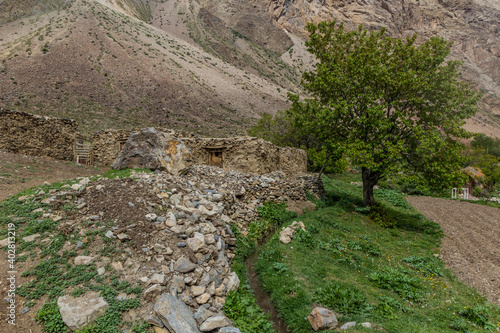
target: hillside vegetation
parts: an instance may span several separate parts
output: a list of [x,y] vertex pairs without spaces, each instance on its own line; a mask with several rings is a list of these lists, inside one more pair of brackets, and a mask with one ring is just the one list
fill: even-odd
[[[330,200],[329,204],[300,218],[306,226],[306,231],[299,231],[290,244],[280,244],[278,232],[273,235],[260,254],[257,267],[261,281],[292,332],[313,332],[306,317],[315,305],[321,305],[332,309],[339,314],[339,324],[351,321],[372,323],[375,328],[390,332],[488,332],[500,327],[500,308],[490,303],[478,293],[457,280],[440,258],[440,240],[443,235],[439,225],[429,221],[413,209],[399,193],[386,189],[377,190],[375,195],[380,204],[371,210],[362,208],[361,188],[342,179],[324,179]],[[373,331],[358,325],[353,331]]]

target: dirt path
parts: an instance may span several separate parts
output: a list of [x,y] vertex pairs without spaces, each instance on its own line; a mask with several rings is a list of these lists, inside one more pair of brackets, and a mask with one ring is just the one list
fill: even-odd
[[443,230],[445,234],[442,244],[441,257],[452,271],[456,274],[461,281],[475,288],[492,302],[500,305],[500,209],[466,202],[425,197],[407,197],[408,202],[412,205],[429,219],[439,224]]

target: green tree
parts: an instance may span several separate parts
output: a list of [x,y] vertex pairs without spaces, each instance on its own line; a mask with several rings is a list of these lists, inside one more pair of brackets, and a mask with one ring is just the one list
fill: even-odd
[[490,194],[494,192],[497,183],[500,182],[500,159],[496,156],[490,154],[486,154],[481,156],[479,161],[476,165],[479,167],[486,177],[483,181],[486,189]]
[[340,150],[335,150],[336,147],[326,145],[324,139],[319,138],[316,132],[311,128],[300,127],[297,123],[296,118],[296,114],[290,110],[279,111],[273,116],[264,112],[260,114],[261,118],[256,125],[247,131],[249,135],[259,137],[281,147],[294,147],[306,150],[308,159],[308,169],[311,171],[319,171],[318,180],[320,178],[323,171],[331,173],[345,171],[347,164]]
[[470,137],[462,127],[464,120],[475,114],[480,94],[470,89],[470,85],[459,80],[459,68],[461,63],[457,61],[445,61],[452,44],[439,37],[433,37],[417,46],[415,35],[404,40],[392,38],[385,35],[385,29],[369,32],[361,26],[355,31],[346,31],[343,25],[334,21],[307,25],[310,39],[306,42],[307,50],[316,56],[317,61],[315,71],[304,72],[302,83],[309,95],[308,99],[302,100],[296,95],[289,95],[292,102],[291,113],[296,114],[296,128],[311,129],[326,148],[340,145],[353,164],[360,166],[362,171],[364,204],[370,206],[374,204],[373,188],[382,177],[403,172],[409,176],[426,179],[432,187],[447,186],[462,179],[459,167],[464,164],[463,145],[455,139]]

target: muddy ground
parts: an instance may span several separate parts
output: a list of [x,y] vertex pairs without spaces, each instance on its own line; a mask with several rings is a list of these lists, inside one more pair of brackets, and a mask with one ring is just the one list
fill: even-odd
[[429,219],[439,224],[445,233],[442,243],[441,256],[447,265],[458,277],[462,281],[468,285],[472,286],[494,303],[500,306],[500,209],[459,201],[425,197],[407,197],[408,202],[412,205]]

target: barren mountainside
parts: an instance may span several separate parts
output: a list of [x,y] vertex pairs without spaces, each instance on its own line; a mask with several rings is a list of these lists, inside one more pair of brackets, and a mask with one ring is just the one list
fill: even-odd
[[468,123],[468,129],[500,137],[500,2],[492,0],[250,0],[176,0],[155,1],[151,0],[6,0],[0,2],[0,106],[42,114],[75,118],[85,133],[104,128],[155,125],[186,129],[210,136],[240,134],[257,120],[260,112],[272,113],[287,107],[287,91],[300,92],[300,74],[313,63],[303,46],[305,23],[337,19],[353,29],[359,24],[375,29],[387,27],[389,35],[402,38],[416,32],[424,39],[436,34],[454,41],[452,57],[464,61],[463,76],[484,92],[481,113]]

